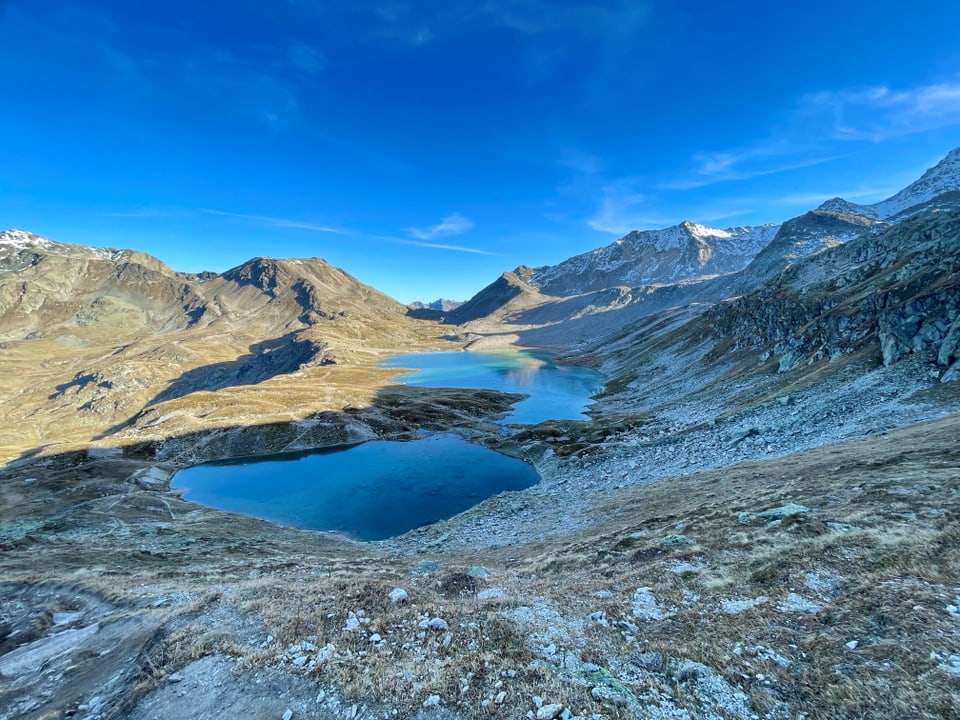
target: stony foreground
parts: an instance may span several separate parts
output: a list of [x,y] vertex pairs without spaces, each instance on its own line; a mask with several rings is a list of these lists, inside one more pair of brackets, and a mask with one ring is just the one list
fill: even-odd
[[[163,472],[134,457],[60,456],[5,471],[0,644],[0,718],[438,717],[723,718],[956,717],[960,694],[960,417],[948,417],[827,447],[611,490],[577,507],[571,519],[512,542],[463,545],[448,528],[447,537],[419,534],[383,546],[360,545],[199,508],[163,491]],[[544,486],[577,485],[590,498],[589,467],[624,459],[626,444],[558,464]],[[501,513],[524,513],[522,495],[493,499],[483,522],[495,527]],[[539,499],[547,517],[557,507]]]

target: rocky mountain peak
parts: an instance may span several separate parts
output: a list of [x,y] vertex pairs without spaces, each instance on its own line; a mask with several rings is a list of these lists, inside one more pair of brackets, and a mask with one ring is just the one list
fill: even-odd
[[842,198],[833,198],[820,205],[818,210],[861,215],[872,219],[887,220],[903,213],[913,214],[927,207],[931,201],[944,194],[960,190],[960,146],[949,152],[939,163],[925,171],[919,179],[886,200],[870,205],[862,205],[850,202]]
[[25,246],[41,242],[49,242],[39,236],[20,229],[10,229],[8,230],[0,231],[0,244],[6,245]]
[[430,302],[415,301],[410,303],[410,307],[417,310],[431,310],[441,312],[446,312],[454,310],[464,303],[461,301],[452,300],[445,298],[440,298]]
[[686,220],[675,226],[653,230],[633,231],[611,244],[571,258],[557,265],[534,269],[525,280],[548,295],[567,296],[619,286],[636,287],[642,285],[667,284],[737,271],[745,267],[756,254],[773,239],[779,226],[774,224],[751,227],[714,228]]

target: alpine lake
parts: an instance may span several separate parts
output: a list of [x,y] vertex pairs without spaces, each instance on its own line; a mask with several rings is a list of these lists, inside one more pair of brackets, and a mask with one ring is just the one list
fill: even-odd
[[[534,467],[525,462],[473,444],[452,433],[441,433],[410,441],[370,441],[347,447],[225,460],[200,464],[178,472],[170,486],[181,490],[185,499],[211,507],[261,518],[278,524],[310,530],[333,531],[361,541],[382,540],[455,515],[496,494],[530,487],[540,480]],[[480,388],[528,395],[502,420],[502,424],[535,424],[543,421],[584,419],[590,396],[601,389],[603,378],[598,371],[553,363],[546,354],[529,351],[473,352],[454,351],[396,355],[381,363],[382,367],[416,371],[394,379],[410,386]]]

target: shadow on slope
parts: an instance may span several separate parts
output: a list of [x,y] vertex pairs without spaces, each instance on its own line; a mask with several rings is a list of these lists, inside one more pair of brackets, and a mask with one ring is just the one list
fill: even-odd
[[315,340],[305,339],[296,332],[249,345],[250,353],[231,361],[207,365],[187,371],[147,403],[146,408],[169,400],[176,399],[197,391],[216,391],[227,387],[257,384],[275,376],[292,372],[308,364],[332,364],[336,362],[333,357],[325,354],[326,344]]

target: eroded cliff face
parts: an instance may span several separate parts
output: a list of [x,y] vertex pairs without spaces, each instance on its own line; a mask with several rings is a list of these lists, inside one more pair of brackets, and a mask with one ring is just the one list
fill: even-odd
[[960,212],[929,212],[877,235],[867,234],[797,264],[749,294],[717,305],[703,316],[717,344],[709,356],[714,359],[731,350],[750,348],[778,358],[781,372],[826,358],[837,358],[877,343],[878,359],[889,366],[909,354],[919,354],[938,366],[946,380],[960,373],[957,367],[960,307]]

